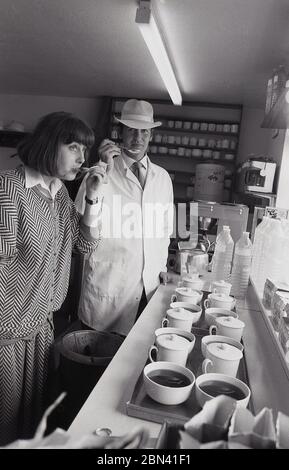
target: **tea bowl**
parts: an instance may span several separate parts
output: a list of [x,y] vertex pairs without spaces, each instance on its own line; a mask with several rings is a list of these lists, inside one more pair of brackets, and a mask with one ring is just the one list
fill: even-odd
[[[176,405],[185,402],[189,397],[195,382],[195,376],[188,368],[171,362],[159,361],[148,364],[144,367],[143,374],[144,386],[147,394],[154,400],[159,403],[166,405]],[[156,383],[157,378],[162,378],[161,383]]]
[[247,408],[251,394],[250,388],[242,381],[238,378],[219,373],[205,373],[196,378],[195,390],[196,398],[199,406],[203,407],[206,401],[210,400],[217,396],[222,395],[228,396],[236,400],[237,407]]

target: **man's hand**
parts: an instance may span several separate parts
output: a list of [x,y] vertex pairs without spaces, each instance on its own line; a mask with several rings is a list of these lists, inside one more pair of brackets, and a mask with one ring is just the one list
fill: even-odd
[[159,276],[161,284],[167,285],[165,284],[169,283],[173,281],[173,278],[171,274],[167,272],[160,272]]
[[101,143],[98,149],[98,154],[101,161],[106,163],[107,165],[107,174],[109,174],[112,170],[114,165],[113,158],[120,155],[121,154],[121,150],[119,146],[114,143],[114,142],[108,139],[104,139]]

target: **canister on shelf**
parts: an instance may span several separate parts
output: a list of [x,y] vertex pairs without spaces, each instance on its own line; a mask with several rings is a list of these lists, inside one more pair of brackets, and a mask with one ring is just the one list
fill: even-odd
[[181,143],[184,145],[188,145],[189,143],[189,137],[186,135],[185,135],[181,137]]
[[196,165],[194,195],[194,199],[198,200],[202,200],[220,202],[224,201],[223,200],[224,180],[225,166],[218,164],[205,162],[207,163],[200,163]]
[[185,121],[184,124],[184,126],[183,126],[185,130],[190,130],[191,128],[191,122],[189,121]]
[[204,122],[202,122],[200,126],[200,130],[203,131],[207,131],[208,129],[208,123]]
[[191,146],[195,146],[197,145],[197,141],[198,141],[196,137],[192,136],[194,137],[191,137],[189,142]]
[[178,156],[184,156],[185,154],[185,148],[181,147],[179,147],[177,152]]
[[196,131],[197,129],[198,131],[200,126],[199,122],[193,122],[192,125],[192,129]]

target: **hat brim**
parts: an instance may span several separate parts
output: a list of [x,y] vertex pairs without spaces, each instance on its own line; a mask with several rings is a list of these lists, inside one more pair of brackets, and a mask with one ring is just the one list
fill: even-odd
[[128,120],[120,119],[115,116],[114,116],[117,121],[128,127],[134,128],[137,129],[149,129],[157,127],[162,125],[162,122],[151,122],[136,120]]

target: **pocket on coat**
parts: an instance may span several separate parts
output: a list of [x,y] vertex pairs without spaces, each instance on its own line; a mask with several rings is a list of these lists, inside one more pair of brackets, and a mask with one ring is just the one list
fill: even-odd
[[93,295],[99,297],[114,298],[123,296],[125,292],[126,276],[134,274],[132,273],[126,273],[126,263],[121,261],[117,261],[96,260],[91,256],[86,262],[83,274],[83,287]]

